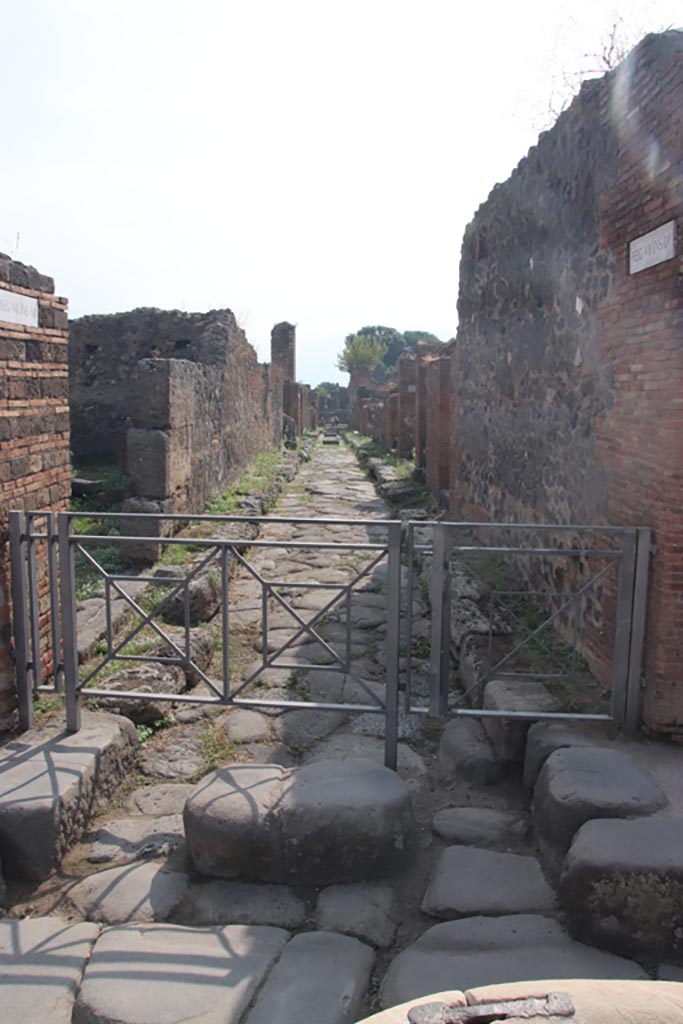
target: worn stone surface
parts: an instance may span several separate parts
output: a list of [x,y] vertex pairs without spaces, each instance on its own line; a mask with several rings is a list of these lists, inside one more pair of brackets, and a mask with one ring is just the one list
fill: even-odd
[[166,855],[184,840],[184,834],[182,813],[157,817],[148,817],[140,816],[110,820],[98,830],[95,840],[90,846],[87,859],[92,863],[104,863],[112,861],[129,862],[144,858]]
[[189,592],[189,623],[193,626],[209,621],[216,613],[220,605],[220,581],[218,572],[208,572],[192,578],[180,592],[166,601],[161,611],[166,622],[178,625],[184,624],[185,618],[185,607],[184,588]]
[[357,880],[403,865],[411,853],[413,836],[412,810],[407,789],[395,773],[368,759],[322,760],[288,771],[275,766],[232,766],[213,773],[199,785],[185,806],[185,826],[189,852],[197,871],[210,876],[280,882],[299,880],[311,884]]
[[2,993],[1,1018],[8,1024],[71,1024],[73,1005],[84,968],[100,930],[98,925],[90,923],[70,923],[55,917],[0,921],[0,989]]
[[397,930],[396,907],[396,896],[394,890],[386,884],[363,883],[330,886],[322,890],[318,898],[316,910],[316,925],[319,930],[338,932],[354,936],[376,947],[387,948],[391,946]]
[[[195,687],[201,680],[200,672],[206,674],[213,661],[215,652],[213,637],[208,630],[200,627],[192,627],[189,632],[189,653],[192,664],[183,669],[188,687]],[[185,651],[185,636],[183,631],[166,630],[175,644],[181,651]],[[168,644],[162,644],[154,653],[161,657],[177,657],[177,652]],[[182,576],[184,572],[181,568],[180,575]]]
[[270,728],[267,718],[257,712],[242,708],[236,708],[225,719],[225,730],[227,738],[233,742],[240,743],[267,742],[270,737]]
[[468,781],[480,785],[494,785],[501,781],[505,773],[505,767],[496,759],[490,744],[479,721],[466,717],[452,719],[446,725],[440,738],[438,757],[438,769],[440,777],[443,781],[451,781],[456,774]]
[[[541,682],[492,679],[485,685],[483,707],[487,709],[505,712],[558,712],[560,709],[557,701]],[[531,724],[531,720],[523,720],[501,717],[486,717],[481,721],[498,760],[522,764],[524,760],[527,734]]]
[[565,859],[560,886],[561,900],[572,932],[583,941],[623,954],[648,959],[683,960],[683,819],[659,817],[654,819],[616,820],[601,819],[589,821],[579,829]]
[[173,783],[162,783],[154,785],[144,786],[137,789],[130,795],[126,803],[126,808],[129,813],[153,816],[164,816],[181,814],[186,800],[195,787],[191,784]]
[[484,847],[504,847],[517,844],[524,840],[528,829],[526,820],[511,812],[501,811],[488,808],[467,806],[443,809],[433,817],[432,828],[436,835],[443,839],[457,844]]
[[552,722],[536,722],[530,728],[527,735],[524,762],[523,777],[524,785],[533,789],[543,766],[548,756],[556,750],[567,747],[583,747],[596,745],[595,737],[580,731],[578,727],[573,727],[564,723]]
[[285,712],[274,721],[275,730],[285,745],[294,749],[307,749],[334,732],[348,719],[344,712],[332,711],[317,711],[310,709],[294,710]]
[[478,915],[497,916],[520,914],[553,914],[556,904],[555,895],[543,876],[537,860],[533,857],[463,846],[451,846],[441,852],[432,873],[422,906],[424,912],[434,917],[445,919]]
[[102,933],[87,967],[75,1009],[73,1024],[178,1024],[184,1021],[201,1020],[202,1024],[238,1024],[255,993],[285,945],[287,933],[281,929],[235,925],[224,928],[200,929],[154,924],[138,926],[132,925],[110,928]]
[[5,874],[40,881],[56,868],[67,849],[80,839],[95,808],[125,778],[133,763],[138,741],[132,724],[119,716],[83,712],[81,731],[71,735],[55,727],[32,730],[0,749],[0,853]]
[[[385,759],[385,742],[378,738],[359,735],[349,732],[340,731],[320,743],[303,757],[303,764],[310,764],[320,760],[334,759],[369,758],[383,764]],[[429,774],[424,758],[405,743],[398,743],[397,768],[398,774],[413,796],[417,798],[429,783]]]
[[[151,664],[141,664],[116,673],[106,679],[104,686],[109,690],[158,694],[180,694],[186,690],[186,675],[178,666]],[[99,698],[100,704],[105,710],[118,712],[137,724],[149,724],[163,717],[170,709],[170,704],[166,701],[156,701],[141,696],[140,698],[113,697],[109,698]]]
[[496,918],[478,916],[440,924],[429,929],[415,942],[393,960],[383,981],[380,992],[381,1004],[386,1007],[420,996],[455,988],[464,990],[508,981],[569,978],[644,979],[647,975],[637,964],[575,942],[553,919],[534,915],[513,915],[508,917]]
[[154,745],[147,746],[142,750],[138,760],[138,766],[141,773],[149,777],[171,780],[183,780],[196,776],[204,770],[204,758],[201,738],[207,727],[203,718],[184,729],[180,735],[170,734],[163,735]]
[[278,963],[273,969],[244,1024],[271,1024],[275,1021],[303,1024],[351,1024],[357,1017],[365,996],[374,959],[374,953],[370,948],[353,938],[328,932],[310,932],[297,935],[288,944]]
[[300,927],[306,914],[306,905],[288,886],[235,881],[210,881],[191,886],[176,918],[184,923],[197,926],[235,924],[267,925],[293,929]]
[[111,868],[85,878],[70,889],[68,895],[70,902],[88,919],[106,924],[118,924],[128,922],[165,921],[181,903],[188,885],[188,879],[185,874],[168,870],[153,863]]
[[559,874],[562,861],[576,832],[586,821],[596,818],[635,817],[652,814],[666,804],[666,798],[653,776],[621,751],[594,748],[565,748],[557,750],[548,757],[541,771],[534,793],[533,819],[543,860],[552,875]]

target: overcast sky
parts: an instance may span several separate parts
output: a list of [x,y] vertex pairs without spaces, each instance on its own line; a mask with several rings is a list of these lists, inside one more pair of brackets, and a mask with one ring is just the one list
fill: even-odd
[[[507,178],[566,95],[565,74],[591,67],[618,16],[611,2],[576,0],[570,4],[524,0],[471,4],[456,0],[71,0],[0,0],[1,53],[0,249],[54,277],[58,293],[69,297],[71,317],[151,306],[198,311],[231,307],[262,360],[269,358],[270,328],[281,319],[297,323],[297,376],[302,381],[349,380],[334,365],[345,335],[367,324],[427,330],[446,340],[456,332],[459,251],[464,228],[495,183]],[[618,5],[629,39],[683,22],[680,0],[624,0]]]

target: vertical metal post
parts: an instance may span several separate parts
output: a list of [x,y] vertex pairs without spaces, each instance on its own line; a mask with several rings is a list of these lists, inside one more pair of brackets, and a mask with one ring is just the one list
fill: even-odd
[[431,641],[429,714],[438,717],[445,717],[448,709],[448,690],[450,671],[450,647],[451,591],[450,558],[453,540],[451,526],[437,523],[434,527],[433,548],[430,589],[431,613]]
[[58,573],[56,551],[56,535],[55,516],[52,511],[46,514],[46,530],[48,538],[47,547],[50,601],[51,630],[54,686],[57,692],[62,692],[63,660],[61,648],[59,590]]
[[62,612],[62,633],[64,656],[64,669],[66,712],[66,726],[68,731],[75,732],[79,731],[81,725],[76,617],[76,598],[74,556],[71,540],[71,521],[67,513],[60,513],[57,518],[58,522],[60,577]]
[[223,682],[223,701],[228,703],[230,695],[230,647],[229,624],[229,583],[230,561],[228,546],[224,544],[221,548],[221,612],[222,634],[222,660]]
[[345,644],[344,672],[347,674],[351,671],[351,653],[352,631],[352,606],[351,602],[352,596],[352,584],[345,587],[345,613],[346,617]]
[[648,577],[651,541],[651,530],[647,528],[637,528],[634,591],[628,677],[626,697],[625,730],[628,735],[633,736],[637,735],[640,722],[640,715],[642,659],[645,634]]
[[24,513],[19,511],[10,511],[9,516],[11,588],[18,708],[18,725],[20,733],[29,730],[33,723],[33,711],[32,694],[28,679],[28,627],[26,597],[25,556],[23,539]]
[[401,524],[397,522],[388,523],[387,609],[387,658],[385,700],[385,766],[395,771],[397,767],[399,692],[401,566]]
[[265,669],[268,663],[268,651],[267,647],[268,641],[268,586],[265,580],[262,583],[262,665]]
[[34,513],[28,512],[25,517],[25,541],[27,557],[29,602],[30,606],[30,620],[31,626],[30,635],[32,681],[32,688],[34,693],[42,682],[40,642],[40,616],[38,576],[35,553],[35,543],[33,539],[34,523]]
[[626,717],[627,687],[629,670],[635,572],[636,540],[636,533],[634,529],[628,529],[621,536],[621,556],[619,562],[619,577],[618,581],[614,647],[611,710],[612,715],[617,725],[623,725]]
[[414,522],[409,522],[407,528],[407,548],[406,552],[407,566],[406,607],[406,651],[407,663],[405,680],[404,707],[406,712],[410,712],[411,700],[412,677],[413,637],[413,617],[414,611],[413,606],[414,574]]

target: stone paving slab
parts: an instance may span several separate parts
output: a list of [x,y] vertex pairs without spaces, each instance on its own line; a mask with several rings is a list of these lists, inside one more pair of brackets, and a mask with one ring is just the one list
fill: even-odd
[[533,857],[499,852],[467,846],[451,846],[441,852],[432,873],[422,906],[424,912],[434,917],[445,919],[478,915],[552,914],[556,906],[555,894],[544,878],[537,860]]
[[188,886],[188,879],[185,874],[171,871],[154,863],[111,868],[86,877],[71,888],[68,893],[69,900],[83,915],[91,920],[108,924],[119,924],[127,922],[149,922],[166,920],[181,903]]
[[73,1005],[85,966],[100,930],[98,925],[87,923],[71,924],[56,917],[0,921],[0,1020],[5,1024],[71,1024]]
[[90,863],[105,863],[113,861],[129,863],[140,859],[167,855],[185,840],[182,813],[157,817],[138,816],[117,819],[109,821],[98,830],[95,840],[90,846],[87,858]]
[[440,778],[445,782],[450,782],[457,773],[467,781],[477,785],[494,785],[502,781],[506,771],[505,766],[498,761],[479,721],[466,717],[452,719],[446,725],[441,736],[438,755],[438,769]]
[[280,885],[218,880],[192,885],[175,917],[183,923],[197,926],[239,924],[266,925],[292,929],[300,927],[306,915],[306,904],[287,886]]
[[[514,681],[502,679],[491,679],[484,688],[484,708],[503,712],[507,711],[528,712],[557,712],[561,709],[556,699],[540,681]],[[532,723],[528,720],[500,717],[485,717],[481,722],[499,761],[522,763],[524,759],[527,734]]]
[[353,938],[328,932],[309,932],[297,935],[289,943],[258,996],[254,1007],[247,1017],[245,1024],[350,1024],[356,1020],[365,996],[375,955],[370,948]]
[[132,814],[161,816],[181,814],[186,800],[195,787],[191,784],[175,783],[160,783],[155,785],[143,786],[137,789],[131,794],[126,802],[126,809]]
[[542,769],[534,792],[533,817],[543,862],[553,876],[559,875],[563,859],[576,832],[587,821],[592,819],[649,816],[666,805],[666,797],[652,775],[621,751],[592,747],[578,748],[570,747],[557,750],[548,757]]
[[564,723],[552,722],[537,722],[532,725],[528,732],[524,759],[523,778],[524,785],[530,789],[534,788],[541,770],[549,755],[558,749],[569,747],[599,746],[595,734],[591,735],[577,727],[573,727]]
[[397,930],[396,908],[396,895],[390,885],[364,883],[331,886],[322,890],[318,898],[316,910],[316,926],[323,931],[332,931],[352,935],[376,947],[387,948],[391,946]]
[[83,711],[81,730],[77,733],[68,733],[56,727],[33,729],[0,749],[0,854],[5,874],[37,881],[43,880],[57,867],[67,849],[81,838],[97,801],[105,798],[125,778],[133,764],[138,742],[134,728],[128,720],[119,716]]
[[532,915],[513,915],[497,918],[477,916],[435,925],[393,960],[381,986],[381,1004],[386,1007],[451,987],[464,990],[488,984],[526,980],[574,978],[644,979],[648,976],[637,964],[573,941],[558,923],[549,918]]
[[597,819],[588,822],[580,828],[565,859],[560,886],[561,899],[573,933],[581,939],[622,954],[653,960],[683,960],[683,819],[665,818],[630,820]]
[[437,836],[453,843],[481,847],[506,847],[519,844],[524,841],[528,830],[528,822],[518,814],[481,807],[468,806],[442,809],[433,818],[432,829]]
[[85,973],[75,1008],[73,1024],[184,1024],[191,1021],[203,1024],[238,1024],[258,988],[285,946],[289,934],[282,929],[236,925],[224,928],[196,929],[173,925],[128,925],[106,929],[97,942]]

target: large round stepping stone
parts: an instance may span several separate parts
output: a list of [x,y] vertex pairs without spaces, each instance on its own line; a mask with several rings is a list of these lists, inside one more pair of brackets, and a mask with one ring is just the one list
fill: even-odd
[[97,925],[88,923],[71,924],[57,917],[0,921],[0,1019],[7,1024],[71,1024],[73,1005],[84,968],[100,930]]
[[462,846],[452,846],[442,851],[434,868],[422,905],[423,911],[431,916],[446,919],[476,915],[489,915],[496,916],[526,913],[552,914],[555,908],[555,894],[544,878],[537,860],[533,857]]
[[576,832],[586,821],[597,818],[624,818],[650,815],[666,805],[667,799],[653,776],[627,755],[620,751],[591,747],[558,749],[548,757],[539,776],[533,799],[533,818],[544,864],[554,877],[559,876],[563,859]]
[[587,978],[639,979],[648,977],[637,964],[573,941],[558,923],[549,918],[532,915],[513,915],[499,918],[475,917],[436,925],[423,934],[420,939],[397,956],[391,964],[381,987],[381,1002],[386,1008],[416,997],[451,989],[465,990],[481,985],[521,980],[532,981],[540,979]]
[[409,794],[400,777],[382,765],[368,759],[316,761],[301,768],[288,770],[275,766],[236,765],[220,769],[201,782],[187,802],[184,814],[188,851],[197,870],[204,875],[276,882],[302,881],[309,885],[361,880],[403,866],[413,851],[413,818]]
[[70,889],[68,895],[70,901],[85,916],[95,921],[111,924],[135,921],[141,922],[162,921],[169,917],[181,902],[188,885],[188,879],[185,874],[168,870],[154,863],[112,868],[87,877]]
[[237,925],[224,928],[196,929],[173,925],[129,925],[105,929],[97,943],[85,973],[74,1011],[73,1024],[176,1024],[195,1021],[205,1024],[237,1024],[287,941],[288,933],[280,929]]
[[644,818],[633,820],[594,820],[587,823],[578,831],[565,860],[561,881],[561,897],[572,932],[584,940],[620,953],[654,959],[683,960],[683,819]]
[[365,997],[374,960],[374,952],[356,939],[328,932],[311,932],[298,935],[289,942],[279,962],[273,969],[244,1024],[290,1024],[350,1024],[357,1019],[358,1013]]

